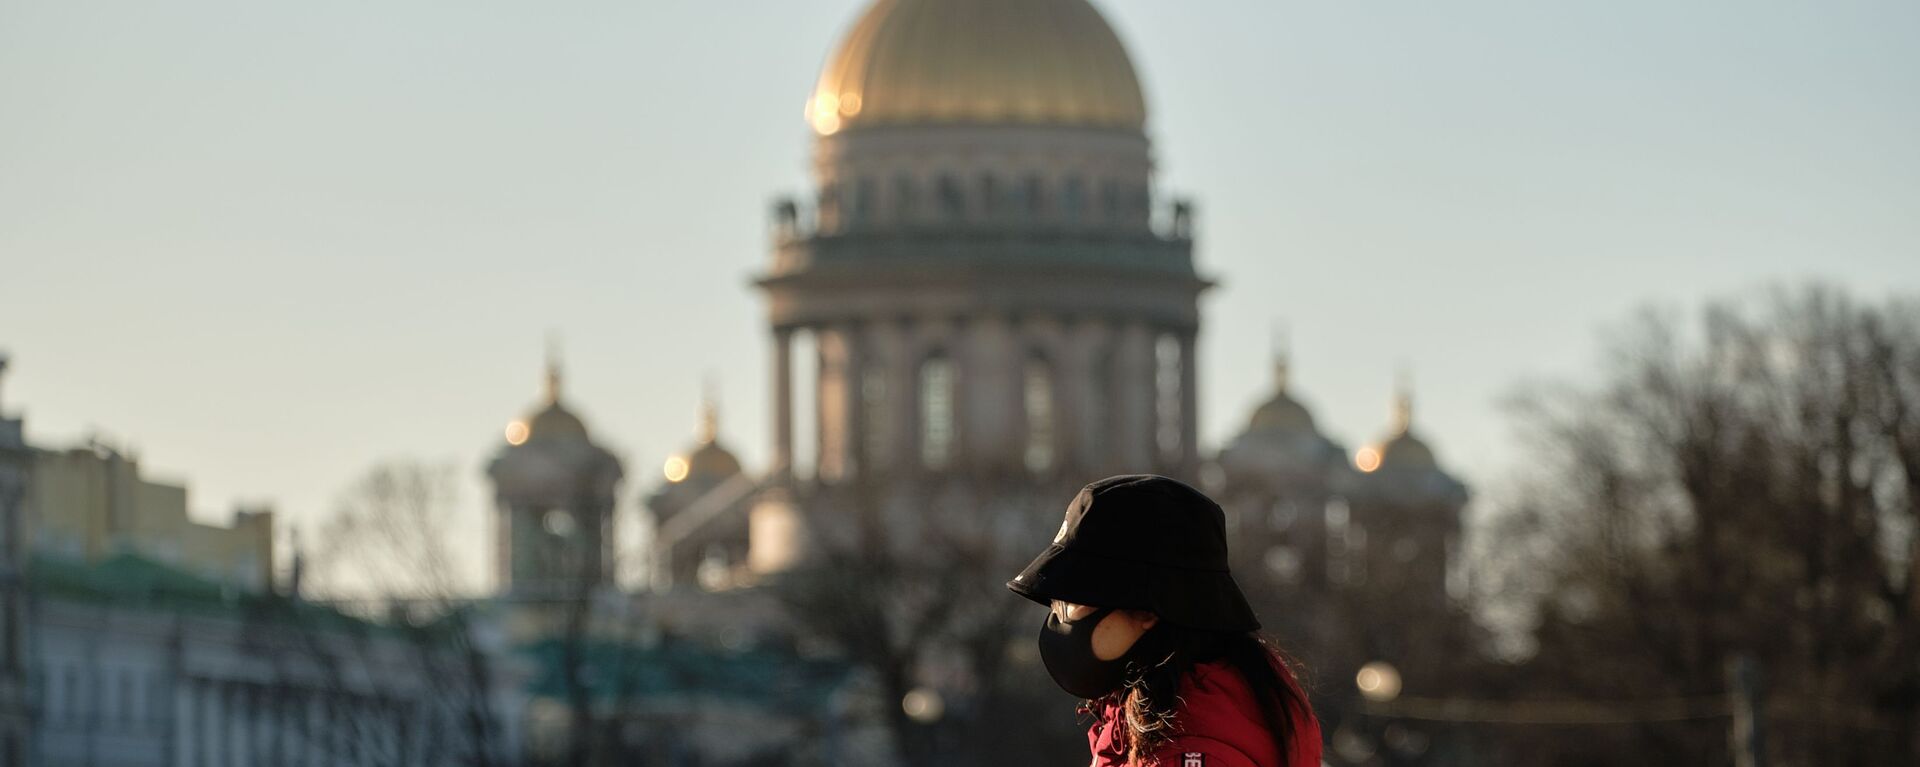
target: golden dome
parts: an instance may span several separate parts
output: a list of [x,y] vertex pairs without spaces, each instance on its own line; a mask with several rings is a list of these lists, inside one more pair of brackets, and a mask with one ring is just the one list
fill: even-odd
[[853,128],[881,125],[945,123],[1029,124],[1142,130],[1146,120],[1146,104],[1135,70],[1118,36],[1088,0],[875,0],[828,61],[807,106],[807,118],[818,133],[828,135]]

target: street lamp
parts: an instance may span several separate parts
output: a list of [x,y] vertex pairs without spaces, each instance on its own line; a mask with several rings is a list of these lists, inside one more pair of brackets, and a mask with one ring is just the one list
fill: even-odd
[[1395,667],[1383,661],[1374,661],[1363,666],[1356,675],[1355,683],[1361,694],[1370,702],[1382,703],[1394,701],[1400,694],[1402,687],[1401,676]]

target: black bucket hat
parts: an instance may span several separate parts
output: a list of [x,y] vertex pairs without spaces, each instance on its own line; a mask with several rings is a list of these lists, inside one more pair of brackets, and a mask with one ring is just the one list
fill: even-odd
[[1149,610],[1175,625],[1202,630],[1238,632],[1258,630],[1260,624],[1229,570],[1224,513],[1217,504],[1196,489],[1172,479],[1150,475],[1124,475],[1101,480],[1084,487],[1069,504],[1065,520],[1052,544],[1007,585],[1011,591],[1045,605],[1057,600],[1089,606]]

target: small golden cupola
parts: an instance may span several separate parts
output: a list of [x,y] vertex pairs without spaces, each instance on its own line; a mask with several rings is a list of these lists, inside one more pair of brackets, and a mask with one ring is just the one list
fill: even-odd
[[717,484],[742,472],[742,464],[734,454],[720,443],[717,399],[710,386],[701,403],[700,425],[696,443],[693,449],[683,454],[672,456],[667,461],[663,472],[668,481],[676,484],[690,481],[696,484]]
[[556,354],[550,352],[547,361],[541,407],[520,419],[510,422],[505,431],[506,441],[514,447],[532,442],[590,441],[589,431],[584,421],[565,406],[562,400],[562,377],[560,363]]
[[1395,396],[1393,407],[1393,425],[1387,437],[1375,445],[1364,448],[1357,454],[1355,464],[1361,471],[1369,473],[1384,470],[1401,472],[1438,470],[1439,466],[1435,452],[1426,442],[1416,435],[1413,428],[1414,402],[1410,383],[1403,377]]

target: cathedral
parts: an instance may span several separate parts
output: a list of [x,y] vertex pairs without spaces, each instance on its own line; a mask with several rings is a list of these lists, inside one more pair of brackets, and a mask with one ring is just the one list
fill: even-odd
[[[544,403],[511,424],[489,470],[497,496],[497,580],[505,595],[536,600],[614,587],[612,561],[639,559],[650,594],[692,601],[754,593],[788,574],[886,554],[946,573],[1011,573],[1058,524],[1061,507],[1083,483],[1115,473],[1159,473],[1200,485],[1227,508],[1239,579],[1272,610],[1337,593],[1365,593],[1440,609],[1458,597],[1457,556],[1467,494],[1418,431],[1409,387],[1403,386],[1379,441],[1352,449],[1327,437],[1297,393],[1285,354],[1275,354],[1272,389],[1225,446],[1212,451],[1197,438],[1203,297],[1215,283],[1195,259],[1195,205],[1157,192],[1147,97],[1125,45],[1090,0],[874,0],[828,56],[803,114],[814,136],[811,191],[773,205],[771,242],[753,280],[764,301],[772,440],[769,466],[748,468],[725,446],[716,402],[704,403],[698,438],[637,493],[650,534],[645,552],[616,551],[614,527],[623,471],[564,401],[554,362]],[[968,670],[943,675],[920,669],[920,684],[968,689]]]
[[[765,300],[773,422],[772,465],[752,471],[723,446],[715,403],[704,403],[698,440],[672,459],[641,501],[654,532],[648,579],[661,587],[739,584],[792,566],[850,533],[845,509],[857,493],[907,539],[935,526],[1018,528],[1017,521],[977,519],[984,512],[1030,517],[1040,528],[1080,483],[1117,472],[1173,475],[1239,501],[1235,525],[1265,569],[1308,585],[1365,571],[1373,547],[1395,560],[1424,560],[1423,583],[1443,588],[1466,490],[1440,468],[1434,451],[1414,433],[1410,391],[1401,393],[1388,434],[1354,452],[1322,435],[1310,410],[1295,398],[1284,354],[1276,354],[1273,391],[1223,449],[1209,454],[1196,436],[1202,298],[1214,282],[1195,265],[1193,204],[1157,195],[1147,100],[1124,44],[1088,0],[880,0],[867,9],[828,58],[804,113],[815,138],[812,194],[776,203],[771,251],[755,281]],[[597,583],[612,584],[612,514],[622,469],[561,399],[558,363],[551,360],[544,403],[508,427],[501,453],[489,469],[499,504],[497,575],[507,592],[535,593],[588,571]]]

